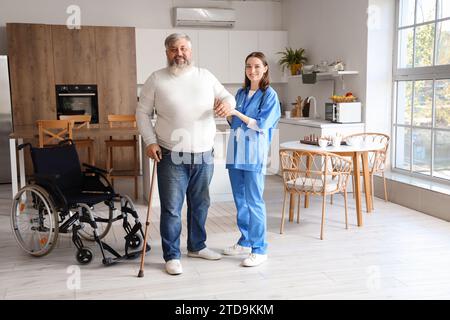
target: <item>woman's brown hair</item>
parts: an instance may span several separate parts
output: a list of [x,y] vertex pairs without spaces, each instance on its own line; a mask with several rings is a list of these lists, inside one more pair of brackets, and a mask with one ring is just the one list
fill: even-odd
[[[259,88],[263,91],[264,91],[268,88],[270,83],[269,78],[269,66],[267,60],[265,56],[262,52],[252,52],[246,57],[245,62],[246,64],[248,60],[248,59],[253,57],[257,58],[262,61],[263,65],[268,68],[267,69],[259,83]],[[250,87],[251,83],[250,79],[247,76],[245,70],[244,73],[245,77],[244,88]]]

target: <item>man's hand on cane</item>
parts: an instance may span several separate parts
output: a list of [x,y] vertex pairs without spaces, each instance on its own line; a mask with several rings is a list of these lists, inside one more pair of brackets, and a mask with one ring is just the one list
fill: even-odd
[[157,162],[159,162],[162,158],[162,152],[160,146],[156,143],[152,144],[151,144],[146,147],[146,155]]

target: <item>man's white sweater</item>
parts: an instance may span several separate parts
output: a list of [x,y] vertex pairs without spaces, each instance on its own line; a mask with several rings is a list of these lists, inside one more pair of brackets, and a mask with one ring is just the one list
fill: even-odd
[[[180,75],[174,75],[166,68],[154,72],[146,81],[141,91],[139,102],[136,112],[137,124],[140,133],[146,145],[156,143],[169,150],[195,153],[208,151],[212,149],[216,132],[213,107],[215,98],[225,101],[234,107],[235,99],[214,76],[206,69],[195,67],[191,67]],[[150,118],[154,107],[157,115],[154,129]]]

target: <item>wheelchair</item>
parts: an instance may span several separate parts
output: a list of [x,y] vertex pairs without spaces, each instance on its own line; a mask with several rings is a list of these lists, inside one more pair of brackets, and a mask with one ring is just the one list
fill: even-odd
[[[59,234],[69,233],[76,249],[76,260],[81,264],[87,264],[91,262],[94,255],[92,249],[84,245],[83,240],[95,242],[99,246],[102,256],[102,263],[107,266],[124,259],[131,259],[139,257],[144,245],[147,253],[151,247],[147,244],[142,244],[144,235],[135,206],[129,196],[117,194],[106,177],[107,171],[87,164],[83,164],[86,170],[82,171],[75,145],[72,140],[63,140],[58,145],[41,148],[36,148],[28,143],[19,145],[17,149],[30,148],[34,172],[28,184],[19,190],[13,200],[11,215],[11,224],[15,238],[20,247],[30,255],[38,257],[47,255],[53,250],[57,242]],[[121,219],[125,234],[124,255],[120,254],[102,240],[109,232],[113,223]],[[114,216],[117,209],[116,204],[120,204],[120,213]],[[103,210],[97,212],[95,206],[103,206]]]

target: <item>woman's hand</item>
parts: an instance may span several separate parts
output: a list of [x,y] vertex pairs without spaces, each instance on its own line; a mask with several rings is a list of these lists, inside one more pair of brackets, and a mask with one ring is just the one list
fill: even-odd
[[215,114],[220,117],[226,117],[234,115],[235,108],[230,105],[226,102],[215,99],[214,108]]

